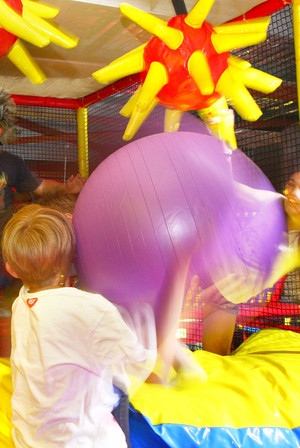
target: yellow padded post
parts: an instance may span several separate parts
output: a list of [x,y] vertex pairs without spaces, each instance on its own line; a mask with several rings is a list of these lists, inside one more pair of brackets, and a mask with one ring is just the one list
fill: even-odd
[[88,109],[85,107],[79,107],[77,111],[77,115],[78,137],[78,158],[79,172],[82,176],[87,178],[89,174],[88,150]]

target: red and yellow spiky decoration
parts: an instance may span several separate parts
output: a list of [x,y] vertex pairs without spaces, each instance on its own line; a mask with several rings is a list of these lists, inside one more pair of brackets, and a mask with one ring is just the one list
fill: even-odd
[[199,0],[188,15],[174,16],[168,23],[127,4],[121,4],[120,9],[123,14],[154,36],[149,42],[124,55],[107,66],[92,74],[99,83],[110,83],[128,75],[140,72],[142,85],[120,112],[123,116],[130,117],[123,139],[130,140],[158,102],[166,107],[165,128],[166,133],[178,129],[183,111],[197,110],[199,115],[209,127],[213,134],[229,143],[232,147],[236,148],[233,111],[228,108],[227,101],[242,118],[251,121],[257,120],[263,114],[246,88],[251,88],[266,93],[272,92],[281,84],[281,80],[264,72],[252,68],[251,64],[230,54],[230,50],[260,43],[266,39],[270,18],[261,18],[228,23],[213,27],[205,20],[215,0]]
[[33,59],[20,39],[22,39],[40,48],[47,46],[50,42],[67,49],[76,47],[78,41],[77,37],[60,29],[46,20],[54,18],[59,12],[59,8],[29,0],[0,0],[0,57],[7,56],[16,67],[34,84],[40,84],[46,80],[45,74]]

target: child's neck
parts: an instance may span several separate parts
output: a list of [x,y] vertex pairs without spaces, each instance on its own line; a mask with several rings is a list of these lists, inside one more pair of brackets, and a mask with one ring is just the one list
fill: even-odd
[[58,289],[62,287],[63,286],[55,285],[48,285],[50,286],[43,287],[29,288],[28,291],[30,293],[34,293],[42,291],[54,289]]
[[47,290],[54,289],[58,289],[64,287],[69,287],[70,285],[69,277],[63,277],[65,278],[61,279],[59,283],[56,282],[53,284],[42,287],[28,287],[28,292],[30,293],[34,293]]

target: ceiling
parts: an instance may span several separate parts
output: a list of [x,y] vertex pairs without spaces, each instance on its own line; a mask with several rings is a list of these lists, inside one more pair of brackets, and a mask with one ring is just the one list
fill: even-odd
[[[148,41],[151,36],[120,13],[119,7],[122,2],[115,0],[49,0],[49,4],[60,7],[60,11],[55,19],[55,23],[80,37],[76,48],[69,50],[61,48],[53,44],[41,49],[25,42],[26,47],[32,56],[46,74],[47,80],[39,85],[34,85],[5,57],[0,58],[0,86],[11,94],[61,98],[81,98],[104,87],[91,77],[93,72],[105,66],[125,53]],[[215,0],[207,19],[212,25],[223,23],[244,13],[261,2],[261,0]],[[131,5],[162,19],[167,20],[176,15],[175,11],[176,3],[185,5],[188,12],[192,9],[197,0],[148,0],[127,0]]]

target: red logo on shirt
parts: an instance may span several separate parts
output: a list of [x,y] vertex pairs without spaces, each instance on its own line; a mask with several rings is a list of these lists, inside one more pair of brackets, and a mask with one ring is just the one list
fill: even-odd
[[38,300],[37,298],[29,298],[28,300],[27,298],[27,303],[30,308],[34,306]]

